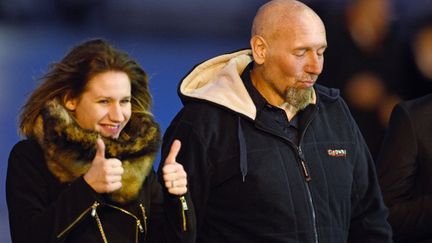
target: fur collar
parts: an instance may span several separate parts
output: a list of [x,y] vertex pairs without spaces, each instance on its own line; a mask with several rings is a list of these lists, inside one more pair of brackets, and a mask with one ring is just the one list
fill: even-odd
[[[91,131],[82,129],[70,114],[59,102],[54,100],[46,104],[39,117],[34,127],[33,134],[43,149],[49,170],[63,183],[71,182],[84,174],[89,168],[92,160],[95,154],[95,143],[98,133]],[[103,138],[106,146],[106,157],[117,158],[121,160],[123,164],[124,172],[122,179],[122,188],[110,194],[110,198],[115,202],[124,203],[128,202],[137,198],[144,180],[152,168],[155,156],[160,144],[160,131],[159,127],[150,114],[132,113],[131,119],[120,135],[118,139]]]

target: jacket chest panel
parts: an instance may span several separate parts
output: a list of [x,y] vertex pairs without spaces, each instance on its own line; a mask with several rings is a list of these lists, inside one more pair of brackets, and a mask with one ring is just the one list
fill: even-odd
[[[215,178],[212,193],[211,204],[218,205],[223,204],[223,207],[229,209],[229,214],[238,217],[243,217],[248,211],[262,211],[262,217],[269,216],[282,220],[286,220],[291,217],[291,223],[296,225],[296,218],[289,213],[293,210],[307,215],[311,212],[307,206],[308,199],[305,180],[299,160],[297,147],[285,139],[254,127],[243,124],[244,137],[246,142],[248,173],[243,183],[239,166],[238,144],[237,137],[233,136],[231,140],[226,142],[235,146],[226,147],[228,153],[221,150],[218,154],[230,154],[226,159],[220,161],[216,167]],[[351,206],[351,194],[353,179],[353,169],[351,157],[355,147],[347,137],[337,137],[324,134],[329,131],[315,133],[312,125],[305,135],[302,145],[308,168],[313,179],[309,184],[314,203],[327,206],[319,207],[317,214],[322,222],[334,224],[341,226],[348,225]],[[334,218],[329,218],[328,215],[338,215]]]

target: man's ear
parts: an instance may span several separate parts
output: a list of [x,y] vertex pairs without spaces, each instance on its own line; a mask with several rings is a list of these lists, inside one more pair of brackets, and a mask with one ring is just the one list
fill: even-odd
[[70,111],[75,111],[77,104],[77,99],[73,98],[72,99],[69,93],[67,94],[63,97],[63,102],[65,107]]
[[267,44],[263,37],[258,35],[256,35],[252,37],[250,41],[250,44],[252,51],[253,56],[255,63],[259,64],[263,64],[265,60],[267,47]]

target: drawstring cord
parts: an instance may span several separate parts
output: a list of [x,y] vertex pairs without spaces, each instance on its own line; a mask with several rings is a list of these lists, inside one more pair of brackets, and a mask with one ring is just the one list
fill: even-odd
[[238,117],[238,135],[239,145],[240,163],[240,167],[243,183],[244,181],[248,171],[247,156],[246,144],[244,135],[243,130],[241,124],[241,119],[242,118]]

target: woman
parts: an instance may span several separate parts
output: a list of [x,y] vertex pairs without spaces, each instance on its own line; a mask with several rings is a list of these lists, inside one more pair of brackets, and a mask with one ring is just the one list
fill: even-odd
[[[75,47],[58,63],[52,65],[39,87],[33,92],[23,107],[20,117],[20,133],[27,138],[16,144],[10,153],[7,176],[6,189],[12,242],[161,242],[163,237],[167,240],[175,228],[168,228],[162,206],[162,190],[152,166],[160,141],[160,130],[150,111],[151,101],[146,73],[140,66],[125,53],[118,50],[103,40],[98,39],[85,42]],[[175,195],[183,195],[186,191],[186,174],[180,164],[170,163],[164,177],[169,192]],[[183,212],[168,216],[184,218]],[[178,141],[173,148],[173,153],[178,152],[179,146]]]

